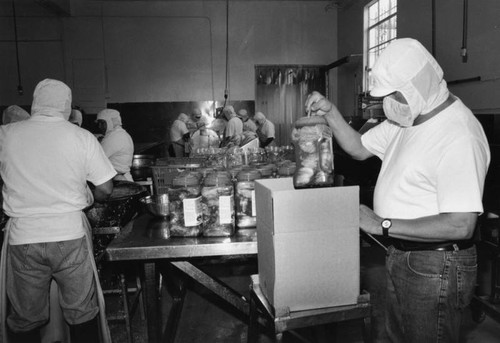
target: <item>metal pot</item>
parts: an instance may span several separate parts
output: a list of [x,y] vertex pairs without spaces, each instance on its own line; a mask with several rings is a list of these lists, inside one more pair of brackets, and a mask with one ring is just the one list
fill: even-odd
[[133,182],[127,181],[114,181],[114,186],[113,191],[109,199],[102,203],[95,202],[92,206],[85,210],[86,215],[90,223],[93,228],[114,227],[122,227],[126,224],[139,212],[140,208],[139,199],[148,194],[147,190],[145,187]]
[[156,160],[156,157],[152,155],[133,155],[132,165],[131,168],[134,169],[139,168],[150,167],[155,164]]
[[130,172],[131,172],[132,178],[136,181],[144,181],[152,177],[152,173],[151,166],[156,165],[156,157],[152,155],[134,155]]

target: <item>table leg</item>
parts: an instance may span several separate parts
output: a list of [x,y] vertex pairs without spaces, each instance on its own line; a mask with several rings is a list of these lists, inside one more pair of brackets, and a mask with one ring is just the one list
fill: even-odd
[[166,326],[163,335],[163,341],[168,342],[175,342],[176,333],[182,312],[182,310],[186,293],[185,281],[183,277],[178,275],[173,271],[170,263],[168,263],[162,267],[162,272],[164,275],[164,281],[168,292],[172,299],[172,305],[168,317]]
[[161,327],[160,299],[157,284],[157,279],[156,266],[154,262],[150,263],[144,263],[144,281],[145,285],[144,292],[146,304],[147,331],[148,337],[148,342],[155,343],[159,341],[161,331]]
[[215,294],[222,298],[225,302],[231,305],[247,318],[249,314],[249,306],[247,300],[242,295],[237,293],[237,292],[221,282],[214,279],[200,270],[190,263],[185,261],[176,261],[171,263],[171,264],[183,271],[187,275],[188,275],[196,281],[204,286]]
[[249,321],[248,325],[247,338],[247,343],[256,343],[259,335],[258,312],[256,303],[253,294],[251,294],[250,297]]

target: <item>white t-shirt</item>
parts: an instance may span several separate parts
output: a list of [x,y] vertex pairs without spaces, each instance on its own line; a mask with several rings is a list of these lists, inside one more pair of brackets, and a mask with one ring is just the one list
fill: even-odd
[[482,197],[485,177],[490,160],[489,146],[482,127],[472,113],[458,98],[452,105],[420,125],[403,128],[386,121],[366,132],[362,137],[362,144],[383,161],[375,189],[374,198],[374,210],[380,217],[391,218],[410,219],[450,212],[483,212]]
[[106,155],[109,159],[116,171],[121,174],[128,173],[132,164],[134,151],[134,145],[131,137],[122,127],[118,126],[111,131],[107,132],[101,142],[101,144]]
[[257,129],[257,133],[261,142],[265,142],[268,138],[275,138],[275,128],[273,123],[268,120],[266,120],[263,125],[259,128]]
[[171,128],[170,131],[170,138],[172,142],[176,142],[181,140],[184,135],[190,131],[188,129],[185,123],[177,118],[173,123]]
[[98,186],[111,179],[116,173],[96,138],[89,132],[61,118],[42,116],[34,116],[27,120],[0,127],[0,173],[4,182],[3,193],[3,208],[12,221],[9,243],[14,245],[68,240],[82,237],[85,232],[81,211],[92,203],[93,198],[88,196],[87,180]]
[[238,117],[234,116],[227,122],[225,129],[224,137],[233,137],[233,136],[241,134],[243,131],[243,125],[242,121]]

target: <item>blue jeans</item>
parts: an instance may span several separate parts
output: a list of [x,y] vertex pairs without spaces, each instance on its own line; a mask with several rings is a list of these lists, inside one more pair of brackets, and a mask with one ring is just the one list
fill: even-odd
[[476,248],[472,247],[468,249],[457,251],[417,251],[405,252],[390,246],[386,257],[387,280],[386,323],[387,334],[393,342],[409,343],[438,342],[458,342],[461,322],[463,311],[470,303],[475,289],[477,269]]
[[15,332],[31,330],[46,323],[49,318],[49,294],[51,279],[54,278],[60,288],[59,299],[65,320],[71,325],[84,323],[94,318],[99,311],[97,304],[94,274],[91,258],[85,237],[79,239],[55,242],[17,245],[9,245],[7,257],[7,293],[10,304],[10,312],[7,319],[8,326]]

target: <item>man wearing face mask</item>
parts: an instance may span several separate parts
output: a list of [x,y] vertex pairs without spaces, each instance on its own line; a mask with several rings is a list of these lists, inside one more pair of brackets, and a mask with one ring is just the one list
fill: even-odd
[[462,101],[449,92],[440,67],[434,58],[418,41],[411,39],[399,39],[392,42],[382,53],[373,67],[374,88],[370,92],[372,96],[383,97],[383,109],[388,119],[362,135],[350,127],[334,105],[317,92],[312,93],[306,101],[306,109],[317,115],[324,115],[341,147],[355,159],[363,160],[375,155],[383,161],[375,188],[373,210],[360,204],[360,228],[367,233],[386,236],[391,243],[386,256],[387,282],[386,331],[393,342],[459,342],[461,315],[473,296],[477,274],[476,248],[471,240],[478,216],[483,211],[482,198],[485,177],[490,160],[489,146],[481,125]]

